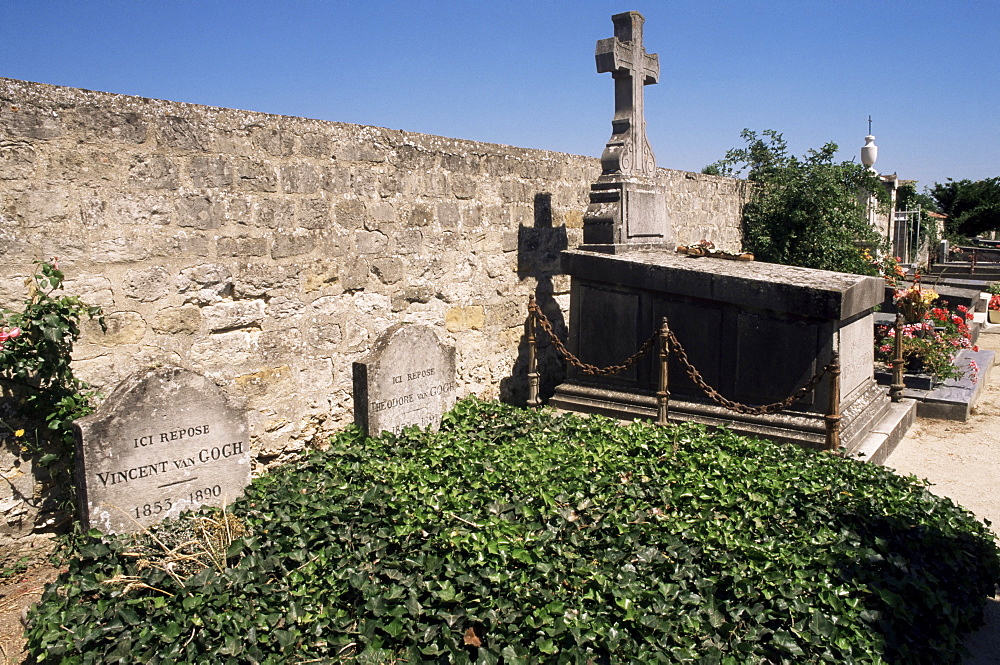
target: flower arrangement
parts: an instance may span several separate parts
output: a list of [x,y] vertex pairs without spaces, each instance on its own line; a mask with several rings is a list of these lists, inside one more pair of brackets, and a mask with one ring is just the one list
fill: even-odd
[[888,254],[883,254],[877,257],[873,255],[869,249],[863,249],[861,255],[864,260],[873,266],[879,275],[883,277],[886,283],[891,286],[896,286],[900,279],[904,279],[906,275],[906,271],[900,264],[902,258],[892,256]]
[[897,289],[894,293],[893,302],[897,309],[903,316],[907,323],[914,324],[922,322],[927,316],[930,307],[939,297],[936,291],[932,289],[922,289],[918,283],[907,289]]
[[995,294],[991,296],[988,306],[988,309],[995,310],[1000,310],[1000,294]]
[[[953,364],[954,354],[964,348],[979,349],[972,345],[968,322],[974,315],[965,306],[959,306],[955,313],[944,307],[937,307],[925,312],[925,317],[917,322],[905,324],[902,329],[902,356],[908,366],[918,366],[939,381],[961,377],[965,374]],[[894,353],[895,327],[890,325],[878,325],[876,329],[876,360],[889,366]],[[974,381],[978,368],[973,364],[970,369]]]

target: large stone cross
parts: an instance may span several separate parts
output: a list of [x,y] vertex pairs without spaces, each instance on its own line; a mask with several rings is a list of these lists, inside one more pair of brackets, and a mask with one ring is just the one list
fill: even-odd
[[658,54],[647,54],[642,43],[642,34],[644,18],[640,13],[633,11],[612,16],[614,27],[614,37],[597,41],[596,64],[599,73],[611,72],[615,82],[615,114],[612,122],[613,133],[601,158],[603,174],[620,173],[624,175],[652,175],[655,171],[655,158],[646,136],[644,112],[644,85],[657,83],[659,76]]

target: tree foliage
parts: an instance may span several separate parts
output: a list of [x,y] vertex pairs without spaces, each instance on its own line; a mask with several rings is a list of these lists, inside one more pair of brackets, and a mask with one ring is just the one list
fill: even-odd
[[977,181],[963,180],[955,181],[949,178],[945,183],[937,183],[927,191],[940,207],[941,213],[948,215],[947,232],[951,235],[956,235],[968,237],[978,235],[988,231],[1000,230],[1000,176]]
[[880,248],[881,238],[868,221],[866,208],[871,194],[884,206],[886,198],[884,189],[875,175],[863,166],[852,162],[833,162],[838,145],[829,142],[818,150],[810,150],[801,158],[790,155],[782,134],[767,129],[760,135],[746,128],[741,135],[748,147],[729,150],[725,158],[707,167],[703,172],[735,177],[744,175],[755,185],[743,213],[744,249],[763,261],[812,268],[871,275],[878,272],[864,254],[864,248]]

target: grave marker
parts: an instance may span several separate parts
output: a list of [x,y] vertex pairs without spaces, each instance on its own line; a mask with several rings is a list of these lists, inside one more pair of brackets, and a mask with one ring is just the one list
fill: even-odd
[[133,532],[200,506],[221,506],[239,497],[250,479],[249,437],[245,414],[233,405],[211,380],[193,372],[173,367],[145,370],[123,381],[94,413],[75,422],[77,438],[77,475],[81,516],[85,528],[96,528],[108,534]]
[[433,328],[417,325],[398,324],[388,329],[378,340],[371,354],[363,360],[353,364],[355,422],[371,437],[383,431],[399,432],[405,427],[412,425],[437,428],[443,414],[453,406],[455,401],[455,349],[441,343]]
[[659,55],[647,53],[643,41],[644,16],[633,11],[613,15],[614,37],[598,40],[595,56],[598,73],[611,73],[614,81],[614,115],[612,121],[613,132],[601,156],[602,174],[591,187],[590,204],[584,216],[583,244],[592,250],[614,253],[622,251],[628,246],[666,247],[672,242],[673,236],[660,190],[655,182],[656,160],[647,137],[644,110],[644,86],[657,83],[659,79]]

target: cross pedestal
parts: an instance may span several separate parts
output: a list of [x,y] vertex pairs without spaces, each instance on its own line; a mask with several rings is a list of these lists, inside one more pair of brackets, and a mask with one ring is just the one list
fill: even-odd
[[584,218],[584,244],[588,249],[615,252],[615,246],[627,244],[634,249],[636,244],[660,247],[669,245],[672,237],[663,203],[655,188],[655,157],[646,136],[644,112],[644,85],[657,83],[659,76],[659,63],[657,54],[646,54],[642,41],[643,16],[636,11],[613,15],[614,37],[598,41],[595,55],[598,73],[611,72],[615,83],[615,112],[612,122],[613,132],[602,155],[602,176],[591,186],[590,203]]

